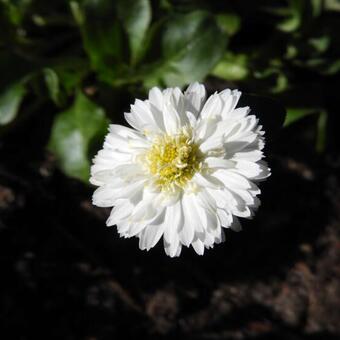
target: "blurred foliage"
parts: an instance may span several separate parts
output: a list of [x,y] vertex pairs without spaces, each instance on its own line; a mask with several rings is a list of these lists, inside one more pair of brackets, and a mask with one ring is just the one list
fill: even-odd
[[96,105],[79,91],[76,95],[74,104],[67,110],[61,113],[56,117],[53,125],[49,147],[53,151],[60,161],[60,165],[66,174],[87,181],[90,168],[88,156],[92,142],[97,139],[102,139],[106,133],[108,122],[105,116],[104,110]]
[[16,127],[16,123],[30,114],[42,114],[42,106],[48,103],[54,107],[55,115],[49,147],[55,154],[63,171],[68,175],[86,180],[88,176],[90,152],[104,133],[109,119],[114,119],[114,115],[122,114],[121,94],[132,97],[144,95],[151,86],[183,86],[193,81],[217,78],[226,86],[237,87],[247,92],[275,96],[287,106],[286,127],[310,115],[316,116],[316,142],[318,151],[322,151],[327,141],[325,132],[328,112],[324,93],[331,91],[332,81],[340,72],[340,0],[229,1],[177,0],[50,0],[0,0],[0,133]]

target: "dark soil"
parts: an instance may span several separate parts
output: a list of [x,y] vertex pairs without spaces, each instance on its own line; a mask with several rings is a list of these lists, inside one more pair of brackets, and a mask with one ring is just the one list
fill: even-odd
[[272,168],[273,175],[263,186],[262,205],[255,219],[251,221],[243,221],[243,231],[239,233],[227,231],[226,242],[209,251],[202,257],[195,255],[192,249],[185,249],[179,259],[167,258],[160,244],[149,252],[139,251],[137,239],[120,239],[114,228],[104,227],[109,210],[96,208],[91,205],[92,188],[64,176],[56,169],[53,157],[44,150],[51,118],[47,114],[44,122],[33,121],[13,133],[8,133],[0,145],[0,274],[0,339],[120,339],[139,338],[231,339],[338,339],[340,334],[340,158],[328,152],[318,157],[313,148],[313,122],[307,119],[283,132],[275,144],[268,147],[268,160]]

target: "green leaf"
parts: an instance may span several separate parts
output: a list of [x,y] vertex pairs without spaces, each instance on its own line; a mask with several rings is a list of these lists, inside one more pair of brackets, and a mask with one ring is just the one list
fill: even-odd
[[301,18],[297,15],[292,15],[292,16],[284,20],[279,24],[277,26],[279,30],[286,32],[292,32],[298,29],[300,25],[301,21]]
[[323,8],[323,0],[311,0],[312,13],[315,17],[319,16],[322,12]]
[[340,61],[339,59],[332,62],[328,62],[326,66],[322,71],[321,69],[321,73],[325,75],[332,75],[336,74],[340,72]]
[[234,13],[223,13],[225,14],[221,14],[217,15],[217,23],[223,32],[224,32],[230,36],[232,36],[236,34],[239,30],[241,26],[241,20],[239,16]]
[[75,91],[80,85],[83,80],[90,72],[90,66],[88,63],[88,61],[83,58],[71,57],[73,58],[63,58],[55,62],[51,67],[56,74],[59,84],[59,90],[61,86],[61,88],[65,90],[66,94],[70,95],[75,93]]
[[44,68],[43,71],[45,82],[51,98],[58,106],[60,103],[60,88],[59,79],[57,74],[53,69],[49,68]]
[[121,0],[117,2],[118,14],[125,30],[127,32],[129,40],[129,44],[131,52],[131,64],[136,64],[143,49],[143,44],[147,30],[151,21],[151,8],[149,0]]
[[317,108],[288,108],[287,110],[286,121],[285,119],[284,125],[285,127],[290,125],[295,122],[305,117],[306,116],[317,113],[320,110]]
[[325,5],[324,5],[326,10],[340,12],[340,0],[325,0]]
[[76,22],[79,26],[82,26],[84,24],[85,20],[85,14],[79,3],[76,1],[70,1],[70,3],[69,3],[72,14]]
[[298,29],[301,25],[303,13],[305,8],[305,4],[304,0],[290,0],[289,2],[289,6],[288,8],[290,13],[289,16],[277,25],[278,29],[287,33],[292,32]]
[[13,1],[5,0],[1,0],[0,3],[4,8],[3,9],[6,14],[6,16],[10,22],[14,25],[20,25],[24,19],[24,17],[27,11],[30,6],[32,1],[30,0],[19,0]]
[[289,86],[288,79],[285,73],[281,72],[278,70],[276,77],[275,85],[269,89],[273,93],[279,93],[284,91],[287,90],[288,86]]
[[90,149],[93,144],[104,136],[108,123],[104,110],[91,101],[82,93],[78,92],[72,107],[65,111],[58,114],[53,124],[51,136],[49,143],[49,149],[56,155],[60,168],[69,176],[77,178],[87,182],[90,168],[89,155]]
[[0,96],[0,125],[5,125],[11,122],[16,116],[18,112],[21,103],[23,99],[26,92],[24,85],[21,82],[10,85]]
[[145,74],[144,83],[147,88],[156,85],[177,86],[181,86],[197,80],[201,80],[207,75],[220,59],[224,53],[227,40],[226,35],[220,30],[212,16],[205,12],[201,11],[196,11],[191,13],[182,15],[177,15],[168,21],[162,39],[162,53],[164,58]]
[[286,50],[285,58],[289,59],[293,59],[296,58],[299,52],[297,46],[296,46],[292,44],[288,44]]
[[245,79],[249,75],[248,62],[248,57],[244,54],[234,54],[228,51],[224,56],[222,60],[218,63],[212,71],[212,75],[224,79],[228,81],[237,81]]
[[326,136],[327,120],[328,116],[326,111],[322,110],[319,115],[318,121],[317,124],[317,129],[316,146],[316,150],[319,152],[323,152],[325,148],[326,144]]
[[308,42],[317,52],[322,53],[326,51],[329,48],[331,40],[330,37],[331,36],[325,35],[323,36],[322,36],[314,38],[310,38]]
[[71,0],[70,6],[73,16],[80,29],[83,41],[84,48],[89,57],[93,69],[98,72],[105,75],[105,79],[114,79],[122,62],[123,58],[121,30],[120,25],[116,17],[115,2],[108,0],[86,0],[80,3]]

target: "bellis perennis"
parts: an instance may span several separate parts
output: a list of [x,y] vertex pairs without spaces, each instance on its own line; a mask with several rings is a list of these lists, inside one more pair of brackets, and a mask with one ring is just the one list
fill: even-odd
[[210,248],[224,240],[224,228],[230,228],[236,231],[241,229],[238,217],[250,218],[260,202],[257,196],[261,192],[256,184],[270,175],[270,170],[263,160],[264,133],[255,116],[250,113],[250,107],[236,107],[241,95],[240,91],[227,89],[219,93],[215,93],[206,100],[206,91],[204,86],[198,83],[190,85],[184,93],[178,88],[169,88],[162,91],[156,87],[150,90],[148,99],[143,101],[137,99],[131,107],[131,112],[125,113],[125,118],[132,128],[111,124],[103,146],[94,159],[91,171],[91,183],[99,187],[93,195],[93,204],[102,207],[113,207],[107,222],[108,226],[116,225],[120,235],[124,237],[138,236],[140,249],[150,250],[163,236],[165,252],[172,257],[180,255],[182,246],[192,246],[197,253],[202,255],[205,248]]

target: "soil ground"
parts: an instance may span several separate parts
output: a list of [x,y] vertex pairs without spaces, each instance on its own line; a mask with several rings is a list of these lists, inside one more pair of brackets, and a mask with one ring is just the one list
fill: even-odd
[[109,210],[92,207],[91,201],[92,188],[62,175],[57,169],[53,157],[44,150],[52,117],[47,114],[43,122],[33,120],[1,141],[0,188],[0,319],[1,339],[82,339],[86,340],[147,338],[152,339],[300,339],[340,339],[340,156],[335,153],[315,154],[313,146],[314,121],[309,118],[282,132],[280,137],[268,149],[268,159],[273,175],[263,186],[262,204],[254,220],[243,222],[243,232],[237,233],[227,230],[225,243],[216,246],[202,257],[195,255],[192,249],[184,249],[181,258],[173,259],[166,257],[161,243],[149,252],[139,251],[137,239],[120,239],[114,228],[104,227]]

